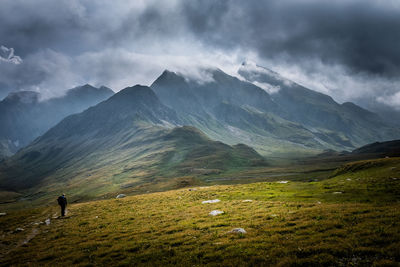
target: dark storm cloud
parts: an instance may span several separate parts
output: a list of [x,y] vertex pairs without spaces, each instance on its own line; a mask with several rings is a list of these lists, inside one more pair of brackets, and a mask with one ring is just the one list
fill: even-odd
[[262,57],[269,58],[285,57],[292,61],[317,58],[328,64],[341,64],[353,71],[362,71],[382,75],[398,75],[400,70],[400,5],[390,1],[284,1],[280,0],[264,1],[248,1],[232,0],[230,1],[184,1],[184,14],[191,30],[203,40],[207,40],[221,46],[232,47],[240,46],[255,49]]
[[254,49],[261,57],[275,58],[284,56],[293,61],[300,61],[304,59],[317,58],[328,64],[341,64],[355,71],[363,71],[384,75],[395,75],[399,73],[400,66],[400,6],[392,1],[355,0],[351,1],[305,1],[271,0],[267,1],[251,0],[247,1],[231,0],[177,1],[170,5],[160,2],[150,1],[142,6],[138,5],[125,5],[118,1],[111,5],[105,2],[73,1],[55,1],[43,0],[37,1],[5,0],[0,11],[0,39],[5,46],[14,48],[22,56],[43,48],[48,48],[71,54],[106,48],[110,45],[130,46],[132,42],[171,40],[188,35],[206,44],[224,48],[233,48]]
[[16,89],[36,89],[40,91],[52,91],[57,87],[64,89],[83,83],[105,84],[116,89],[138,82],[150,83],[163,69],[179,64],[187,66],[201,61],[211,64],[237,63],[250,56],[261,64],[265,64],[314,89],[328,93],[340,100],[350,100],[366,96],[375,99],[379,97],[384,102],[399,91],[400,53],[400,2],[393,0],[334,0],[330,1],[310,0],[201,0],[195,1],[173,0],[169,1],[141,0],[130,1],[48,0],[27,1],[23,0],[3,0],[0,9],[0,45],[14,49],[16,55],[22,57],[22,64],[16,67],[6,62],[0,62],[0,83]]

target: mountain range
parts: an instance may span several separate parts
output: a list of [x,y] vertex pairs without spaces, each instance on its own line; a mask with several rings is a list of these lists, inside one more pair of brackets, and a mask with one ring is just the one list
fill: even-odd
[[[383,122],[379,116],[352,103],[339,104],[328,96],[308,89],[284,78],[272,71],[258,66],[243,64],[238,71],[239,77],[230,76],[219,69],[202,69],[208,80],[197,79],[166,70],[154,82],[150,87],[138,85],[126,88],[115,94],[109,89],[86,86],[69,91],[65,97],[40,103],[36,94],[27,92],[11,95],[1,102],[0,107],[11,113],[6,104],[16,102],[12,107],[18,107],[15,121],[0,120],[1,124],[23,129],[20,136],[12,132],[23,145],[34,140],[12,156],[3,160],[0,166],[0,191],[29,194],[35,198],[57,194],[61,189],[72,193],[82,200],[97,197],[111,192],[138,191],[147,184],[159,185],[157,190],[182,186],[197,182],[195,177],[213,177],[246,169],[267,166],[272,157],[301,157],[305,155],[315,155],[327,149],[350,151],[357,147],[374,142],[400,138],[399,128]],[[40,122],[40,113],[47,109],[48,122]],[[82,90],[89,92],[88,99],[79,96]],[[3,131],[3,139],[10,140],[11,133]],[[56,123],[67,112],[75,113]],[[96,92],[97,98],[93,97],[92,92]],[[31,124],[23,124],[31,119]]]
[[95,88],[89,85],[85,85],[68,90],[64,96],[45,100],[41,100],[41,94],[31,91],[21,91],[11,93],[0,102],[0,158],[13,155],[19,149],[27,145],[36,138],[44,133],[59,122],[64,118],[69,115],[80,112],[110,97],[114,92],[110,89],[106,87]]
[[230,146],[210,139],[196,128],[189,126],[180,126],[181,122],[175,111],[163,105],[149,87],[139,85],[124,89],[107,100],[78,114],[69,116],[14,156],[4,161],[0,169],[0,188],[7,190],[25,190],[33,187],[42,192],[51,192],[61,187],[86,197],[152,182],[163,182],[163,178],[215,174],[225,171],[252,166],[265,165],[265,160],[256,151],[245,145]]
[[[279,155],[291,155],[295,152],[300,153],[314,152],[322,149],[349,150],[376,141],[390,140],[400,137],[399,128],[383,122],[379,116],[352,103],[339,104],[330,97],[306,88],[284,78],[270,70],[260,67],[243,63],[238,72],[243,79],[230,76],[218,69],[207,69],[203,71],[212,79],[204,82],[192,80],[173,72],[165,71],[151,86],[162,102],[176,111],[181,120],[186,124],[195,126],[214,139],[231,144],[241,142],[254,148],[264,156]],[[273,89],[272,93],[268,93],[267,89]]]

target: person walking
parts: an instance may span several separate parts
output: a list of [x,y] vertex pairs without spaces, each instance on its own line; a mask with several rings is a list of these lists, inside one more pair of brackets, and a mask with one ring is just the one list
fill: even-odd
[[59,205],[60,205],[61,209],[61,216],[63,217],[65,216],[65,212],[67,204],[67,200],[65,196],[65,194],[61,194],[63,195],[59,196],[57,200]]

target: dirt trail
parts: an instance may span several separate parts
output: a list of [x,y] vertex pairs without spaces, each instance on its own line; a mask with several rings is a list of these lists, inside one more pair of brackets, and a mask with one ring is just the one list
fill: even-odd
[[[27,223],[22,227],[26,231],[30,230],[30,232],[23,238],[18,240],[13,247],[9,249],[4,251],[0,251],[0,258],[1,258],[7,255],[16,250],[22,246],[26,246],[34,237],[41,233],[40,228],[41,225],[45,225],[46,227],[50,227],[44,223],[45,221],[46,220],[50,218],[54,219],[56,214],[52,214],[52,212],[48,210],[44,210],[40,215],[40,217],[44,219],[36,221],[40,221],[40,223],[35,222]],[[11,232],[7,235],[13,235],[14,233],[15,232]],[[10,247],[12,246],[11,244]]]

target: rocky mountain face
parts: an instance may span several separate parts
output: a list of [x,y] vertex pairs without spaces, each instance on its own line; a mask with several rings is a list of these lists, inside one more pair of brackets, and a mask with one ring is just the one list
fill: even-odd
[[162,178],[214,174],[234,169],[265,165],[265,161],[256,151],[245,145],[231,146],[212,140],[199,130],[189,126],[181,126],[181,121],[174,110],[162,104],[154,92],[147,86],[134,86],[122,90],[105,101],[78,114],[70,115],[26,147],[21,150],[12,157],[5,160],[0,167],[0,187],[4,190],[28,190],[33,188],[41,191],[50,192],[64,186],[90,195],[100,187],[106,192],[136,186]]
[[[126,88],[104,100],[112,93],[109,89],[86,86],[71,90],[62,98],[40,101],[37,93],[25,92],[10,95],[0,103],[0,124],[10,126],[1,130],[2,139],[0,148],[9,146],[10,142],[15,146],[24,145],[37,137],[34,141],[0,164],[0,190],[25,192],[36,196],[56,194],[60,188],[67,188],[76,195],[88,198],[122,190],[140,191],[143,186],[151,184],[156,188],[173,188],[181,186],[173,183],[178,179],[194,181],[199,177],[212,177],[220,174],[267,165],[269,157],[289,157],[296,158],[306,155],[315,155],[327,150],[348,151],[368,143],[399,138],[399,129],[385,123],[375,114],[352,103],[339,104],[328,96],[308,89],[284,78],[272,71],[256,66],[243,65],[239,70],[239,78],[231,76],[218,69],[202,69],[208,78],[204,80],[191,78],[178,73],[166,71],[149,87],[139,85]],[[61,117],[81,110],[85,110],[62,119]],[[89,103],[101,102],[89,108]]]
[[213,138],[231,144],[242,142],[254,148],[264,155],[279,154],[291,154],[295,152],[305,153],[323,149],[348,150],[378,140],[389,140],[400,136],[399,129],[383,123],[379,116],[352,103],[339,104],[327,95],[310,90],[282,77],[278,74],[269,70],[256,66],[248,66],[244,63],[238,72],[244,80],[233,77],[217,69],[204,70],[212,78],[207,81],[196,81],[173,72],[165,71],[151,86],[163,103],[177,111],[179,118],[187,124],[197,127]]
[[[349,102],[341,104],[334,101],[331,97],[318,92],[313,91],[291,81],[268,69],[253,65],[242,64],[238,73],[244,77],[249,81],[263,86],[267,86],[275,88],[275,92],[270,95],[274,101],[286,112],[279,115],[286,119],[303,125],[317,136],[328,143],[336,142],[344,147],[358,147],[379,140],[391,140],[399,137],[399,130],[383,121],[378,115]],[[330,134],[324,135],[327,131],[331,132],[335,135]]]

